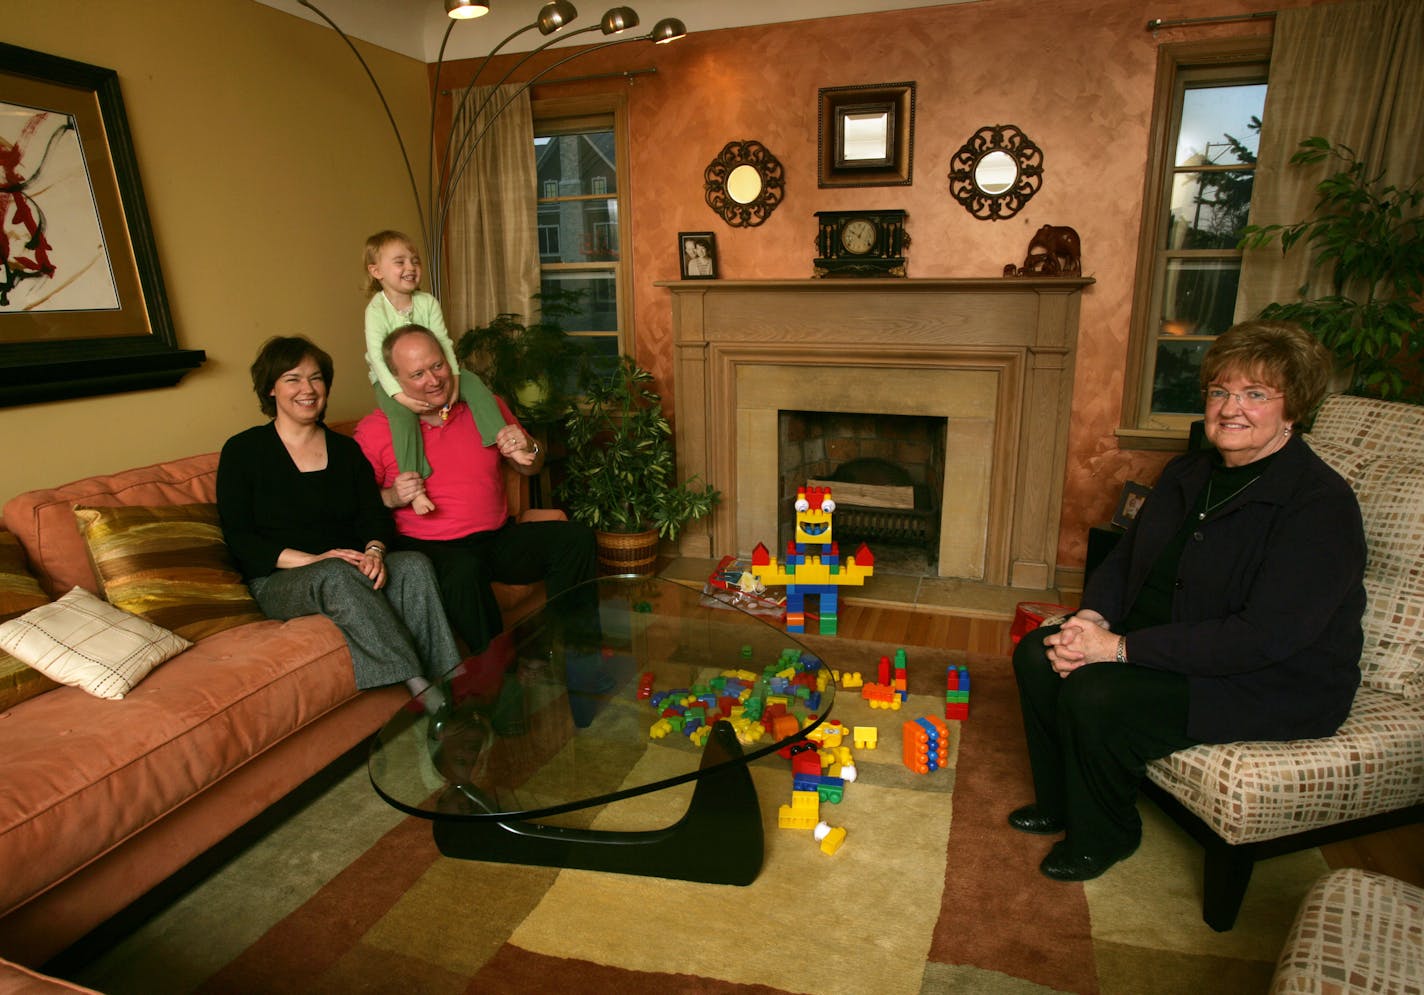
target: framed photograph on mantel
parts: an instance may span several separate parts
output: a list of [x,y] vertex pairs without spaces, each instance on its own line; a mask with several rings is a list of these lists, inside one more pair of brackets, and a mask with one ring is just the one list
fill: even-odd
[[178,349],[115,71],[0,43],[0,267],[0,407],[169,385],[205,361],[204,351]]
[[709,231],[679,233],[678,237],[681,263],[680,274],[682,279],[713,279],[717,277],[717,260],[714,233]]
[[818,156],[818,186],[826,187],[911,185],[912,178],[915,101],[915,82],[820,88],[818,92],[819,107]]

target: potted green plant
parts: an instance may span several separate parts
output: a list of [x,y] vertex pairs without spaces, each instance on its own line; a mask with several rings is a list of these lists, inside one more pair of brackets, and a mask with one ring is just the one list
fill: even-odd
[[520,419],[527,424],[550,424],[562,418],[573,403],[573,388],[581,372],[586,353],[580,342],[566,333],[562,321],[580,312],[582,294],[575,291],[556,290],[534,295],[539,307],[539,320],[525,325],[520,314],[500,313],[487,324],[462,333],[455,347],[457,363],[481,376],[493,392],[505,398]]
[[624,572],[643,572],[655,562],[659,537],[674,540],[687,523],[707,514],[720,498],[720,492],[699,482],[696,476],[678,484],[669,423],[663,415],[660,396],[653,388],[653,376],[625,354],[612,374],[602,377],[587,369],[582,381],[583,403],[569,412],[564,423],[568,455],[559,494],[570,517],[596,530],[601,563]]
[[1331,293],[1307,299],[1308,287],[1302,287],[1298,301],[1272,303],[1262,310],[1261,318],[1296,321],[1314,333],[1331,349],[1350,377],[1350,393],[1417,402],[1424,400],[1424,385],[1417,374],[1424,345],[1424,316],[1418,305],[1424,294],[1424,216],[1419,211],[1424,198],[1424,176],[1405,187],[1383,185],[1351,148],[1315,135],[1302,141],[1290,163],[1299,166],[1334,160],[1341,166],[1315,186],[1320,197],[1312,217],[1289,225],[1248,225],[1243,229],[1242,248],[1260,248],[1279,238],[1283,253],[1302,240],[1313,252],[1311,271],[1323,271]]

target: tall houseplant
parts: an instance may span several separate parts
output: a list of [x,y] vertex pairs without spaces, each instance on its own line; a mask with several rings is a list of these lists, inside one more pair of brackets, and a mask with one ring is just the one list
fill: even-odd
[[1424,176],[1405,187],[1384,184],[1349,147],[1315,136],[1303,140],[1290,162],[1298,166],[1333,160],[1341,167],[1316,184],[1319,199],[1312,217],[1292,224],[1250,225],[1243,229],[1242,248],[1261,248],[1279,238],[1283,254],[1302,241],[1312,250],[1311,273],[1322,272],[1332,293],[1308,299],[1309,286],[1300,288],[1300,300],[1273,303],[1262,309],[1261,318],[1296,321],[1319,337],[1351,376],[1350,393],[1418,402],[1424,399],[1424,384],[1418,374],[1424,347],[1424,313],[1420,309],[1424,291]]
[[539,309],[539,320],[526,325],[519,314],[501,313],[485,325],[470,329],[460,336],[455,348],[458,364],[480,375],[494,393],[504,397],[522,421],[536,425],[556,422],[568,412],[574,399],[572,389],[581,373],[586,353],[580,342],[567,334],[562,321],[580,312],[582,295],[575,291],[551,291],[535,295]]
[[[687,523],[708,513],[720,498],[720,492],[694,479],[678,484],[670,427],[663,414],[660,395],[653,389],[653,376],[625,354],[611,375],[599,376],[587,371],[582,381],[584,403],[570,411],[564,422],[568,455],[559,495],[570,516],[601,533],[601,558],[611,566],[631,561],[649,565],[655,557],[658,538],[675,539]],[[618,555],[616,547],[631,548],[630,540],[615,538],[619,535],[643,534],[639,555]]]

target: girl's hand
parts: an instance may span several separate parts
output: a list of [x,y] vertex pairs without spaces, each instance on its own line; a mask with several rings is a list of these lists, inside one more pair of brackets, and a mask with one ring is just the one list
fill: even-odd
[[537,455],[527,436],[518,427],[507,423],[496,435],[495,445],[501,456],[523,466],[531,466]]
[[392,400],[394,400],[412,412],[418,415],[422,415],[429,414],[432,408],[429,402],[412,398],[403,391],[401,391],[392,396]]

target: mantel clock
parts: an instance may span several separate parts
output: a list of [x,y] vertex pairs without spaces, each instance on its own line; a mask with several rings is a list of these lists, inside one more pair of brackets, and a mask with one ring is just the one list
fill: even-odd
[[813,262],[814,277],[840,276],[851,277],[906,276],[905,252],[911,240],[904,227],[907,214],[904,210],[817,211],[818,229],[816,245],[818,255]]

